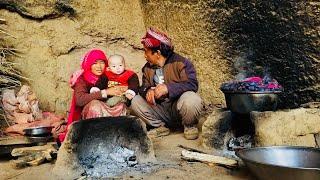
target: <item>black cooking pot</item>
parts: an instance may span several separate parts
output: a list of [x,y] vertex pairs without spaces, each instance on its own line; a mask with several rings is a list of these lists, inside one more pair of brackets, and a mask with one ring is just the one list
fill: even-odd
[[23,130],[26,136],[31,136],[35,137],[33,136],[39,137],[50,136],[51,134],[51,132],[53,128],[52,126],[38,126],[40,127],[35,127],[27,128]]
[[225,96],[227,107],[233,112],[241,114],[247,114],[251,112],[252,111],[275,111],[277,107],[278,99],[278,94],[282,93],[279,91],[262,92],[258,91],[242,92],[223,91],[223,92]]

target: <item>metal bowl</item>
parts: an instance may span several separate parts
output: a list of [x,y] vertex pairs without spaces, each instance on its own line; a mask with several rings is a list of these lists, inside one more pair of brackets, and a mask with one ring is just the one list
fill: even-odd
[[249,169],[258,179],[265,180],[278,180],[276,179],[283,180],[289,179],[292,180],[320,180],[320,149],[316,148],[306,147],[282,146],[274,147],[267,147],[253,148],[238,150],[236,153],[237,156],[242,159]]
[[26,136],[41,136],[39,137],[50,136],[51,134],[51,132],[53,128],[52,126],[41,126],[37,127],[27,128],[23,130]]
[[252,111],[275,111],[277,107],[278,101],[278,97],[279,91],[269,92],[258,92],[254,91],[250,92],[230,92],[224,91],[227,107],[233,112],[242,114],[246,114],[251,112]]

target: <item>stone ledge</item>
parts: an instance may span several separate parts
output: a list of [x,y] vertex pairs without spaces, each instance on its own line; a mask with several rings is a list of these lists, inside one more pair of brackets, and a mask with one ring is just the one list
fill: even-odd
[[251,112],[251,119],[255,127],[255,146],[272,146],[281,145],[304,146],[308,146],[315,147],[317,146],[314,135],[320,133],[320,109],[314,108],[298,108],[300,109],[285,110],[273,112],[270,111],[266,112]]

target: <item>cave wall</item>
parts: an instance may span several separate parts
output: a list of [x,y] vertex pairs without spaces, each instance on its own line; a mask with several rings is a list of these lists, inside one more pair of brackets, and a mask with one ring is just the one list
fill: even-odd
[[168,32],[172,37],[176,45],[176,51],[191,58],[197,68],[201,94],[207,102],[218,103],[223,101],[223,96],[219,89],[220,83],[226,80],[234,79],[240,73],[250,76],[254,75],[263,76],[267,74],[278,80],[285,90],[280,97],[280,108],[292,108],[297,107],[301,104],[313,101],[320,101],[320,43],[319,39],[320,29],[320,4],[313,1],[275,1],[249,0],[208,0],[204,1],[190,0],[177,1],[173,0],[141,0],[145,25],[160,27]]
[[65,114],[68,109],[71,97],[71,89],[68,84],[69,78],[72,73],[80,67],[80,60],[87,51],[92,48],[102,48],[107,54],[120,53],[126,58],[128,67],[140,74],[140,69],[145,62],[140,43],[140,39],[145,32],[140,5],[138,0],[133,0],[129,2],[122,0],[114,0],[102,1],[96,0],[88,1],[84,0],[74,1],[59,1],[55,0],[45,1],[38,0],[18,1],[2,1],[0,4],[0,17],[7,20],[6,30],[16,38],[9,38],[7,43],[13,46],[20,51],[19,57],[14,57],[14,61],[18,64],[18,69],[21,70],[23,75],[30,79],[24,83],[30,84],[40,101],[41,110],[54,111]]
[[197,75],[199,82],[199,92],[206,103],[220,104],[224,103],[224,97],[222,93],[219,89],[221,83],[232,78],[230,64],[223,51],[224,47],[224,43],[219,38],[216,33],[211,31],[208,27],[210,23],[207,16],[214,9],[205,9],[203,2],[195,0],[183,0],[179,1],[171,0],[142,0],[141,4],[144,16],[144,20],[146,27],[153,26],[157,27],[167,32],[172,39],[175,47],[175,51],[191,60],[195,66],[197,71]]
[[27,82],[37,94],[42,109],[62,113],[66,113],[71,97],[71,90],[68,85],[69,77],[74,70],[78,69],[81,58],[87,50],[96,47],[103,49],[109,54],[114,53],[123,54],[127,60],[128,66],[141,76],[140,69],[145,62],[140,39],[144,34],[146,27],[154,26],[167,32],[173,40],[175,47],[175,51],[191,59],[197,70],[200,87],[199,91],[206,103],[215,104],[224,104],[223,94],[219,89],[221,83],[228,80],[234,79],[239,72],[239,66],[246,69],[247,76],[269,74],[284,86],[285,91],[281,96],[280,108],[296,107],[303,103],[314,101],[320,101],[320,83],[319,30],[320,7],[319,3],[311,1],[285,1],[240,0],[234,1],[208,0],[204,1],[196,0],[133,0],[129,2],[124,0],[93,1],[77,0],[49,0],[45,1],[37,0],[1,0],[0,5],[0,17],[7,20],[6,30],[16,37],[8,39],[8,43],[20,50],[19,57],[14,58],[23,74],[30,79]]

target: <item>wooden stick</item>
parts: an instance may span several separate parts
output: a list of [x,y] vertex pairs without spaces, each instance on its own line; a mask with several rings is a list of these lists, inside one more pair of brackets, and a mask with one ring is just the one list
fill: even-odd
[[208,154],[204,152],[193,148],[182,145],[181,145],[176,146],[179,147],[189,151],[201,153]]
[[182,159],[190,161],[198,161],[202,162],[215,164],[223,166],[230,168],[233,168],[238,166],[238,162],[235,160],[219,156],[217,156],[206,154],[196,152],[192,152],[187,150],[182,150],[181,157],[182,155]]

